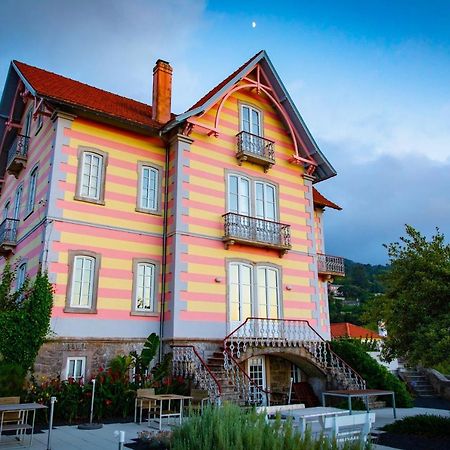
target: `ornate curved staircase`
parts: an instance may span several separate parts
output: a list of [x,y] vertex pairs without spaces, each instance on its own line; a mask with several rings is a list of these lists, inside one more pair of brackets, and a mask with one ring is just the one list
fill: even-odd
[[201,358],[194,347],[188,354],[183,346],[173,346],[174,356],[174,373],[193,376],[198,381],[201,387],[210,389],[210,399],[217,399],[218,391],[220,399],[242,404],[270,404],[270,392],[256,385],[249,377],[241,365],[241,361],[246,360],[246,352],[252,349],[267,349],[268,354],[273,349],[280,349],[288,352],[298,350],[303,352],[303,356],[326,374],[328,381],[333,387],[343,389],[365,389],[366,385],[363,378],[337,355],[331,349],[329,343],[322,338],[306,320],[295,320],[252,318],[247,318],[244,322],[224,339],[222,348],[217,348],[208,358]]

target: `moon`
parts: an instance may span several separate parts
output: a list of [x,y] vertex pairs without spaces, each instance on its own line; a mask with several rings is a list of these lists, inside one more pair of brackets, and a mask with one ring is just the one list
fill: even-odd
[[256,26],[256,22],[254,21],[253,20],[251,26],[252,24],[252,28],[255,28]]

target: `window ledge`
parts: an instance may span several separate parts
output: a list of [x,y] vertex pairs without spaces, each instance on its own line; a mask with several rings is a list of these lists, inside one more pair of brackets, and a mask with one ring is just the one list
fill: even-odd
[[64,312],[67,313],[71,313],[90,314],[97,314],[97,310],[92,308],[79,308],[70,306],[66,306],[64,309]]
[[151,210],[139,207],[136,207],[135,210],[137,212],[153,215],[160,216],[162,216],[162,211],[160,210]]
[[159,313],[158,312],[148,311],[140,311],[136,310],[130,312],[130,316],[143,316],[158,317],[159,315]]
[[80,195],[75,195],[74,198],[74,200],[79,201],[96,204],[99,205],[103,206],[105,205],[105,201],[101,199],[100,200],[94,199],[88,197],[78,196]]

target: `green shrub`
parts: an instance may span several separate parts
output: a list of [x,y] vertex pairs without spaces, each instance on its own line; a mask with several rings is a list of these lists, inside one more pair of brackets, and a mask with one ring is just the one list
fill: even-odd
[[406,388],[405,384],[376,361],[367,353],[363,345],[357,340],[345,338],[331,341],[331,348],[336,353],[348,364],[354,369],[366,380],[367,389],[377,389],[394,391],[397,406],[402,407],[412,407],[413,404],[412,399]]
[[385,425],[382,430],[396,433],[405,434],[421,435],[431,437],[450,437],[450,417],[444,417],[433,415],[424,414],[404,418],[391,424]]
[[[171,450],[248,450],[338,450],[336,443],[321,437],[317,440],[313,440],[309,432],[302,436],[294,431],[291,421],[282,422],[279,417],[272,423],[266,423],[264,415],[256,413],[254,409],[246,411],[235,405],[227,404],[220,408],[209,407],[204,410],[202,415],[194,415],[173,431]],[[360,448],[359,443],[346,443],[341,449],[355,450]]]
[[433,366],[433,368],[439,372],[443,375],[450,375],[450,361],[446,362],[442,362]]
[[25,370],[20,365],[11,363],[7,363],[3,361],[0,361],[0,397],[7,396],[22,396],[24,389]]

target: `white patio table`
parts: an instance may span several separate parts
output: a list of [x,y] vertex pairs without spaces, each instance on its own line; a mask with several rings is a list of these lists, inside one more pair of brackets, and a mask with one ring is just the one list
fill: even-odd
[[348,415],[350,410],[343,410],[338,408],[330,407],[312,407],[310,408],[305,408],[288,411],[282,413],[282,418],[293,417],[294,422],[298,422],[301,433],[305,433],[306,429],[307,422],[319,422],[322,430],[324,426],[324,421],[325,417],[335,416],[340,415]]
[[[36,403],[24,403],[20,404],[0,404],[0,440],[3,433],[8,431],[11,432],[16,432],[16,436],[20,443],[23,443],[27,431],[30,430],[30,440],[29,444],[31,447],[34,431],[34,427],[36,410],[41,409],[46,409],[48,406]],[[17,416],[14,420],[8,419],[8,415],[10,415],[16,413]],[[29,416],[30,411],[32,414],[31,423],[29,423]]]

